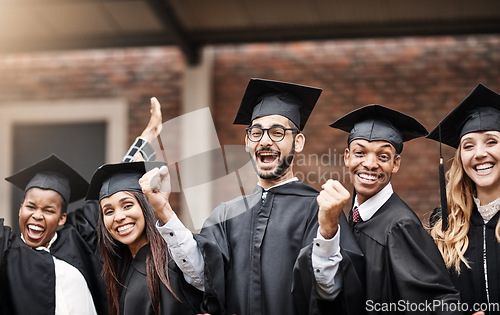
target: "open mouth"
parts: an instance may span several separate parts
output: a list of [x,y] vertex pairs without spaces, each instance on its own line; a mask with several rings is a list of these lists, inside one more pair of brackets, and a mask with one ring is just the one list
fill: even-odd
[[27,227],[27,233],[28,237],[34,240],[38,240],[38,239],[42,238],[43,235],[45,231],[45,229],[43,226],[39,225],[32,224],[28,224]]
[[488,174],[494,166],[492,163],[486,163],[482,164],[475,166],[475,169],[478,174]]
[[270,164],[277,160],[279,157],[279,152],[273,151],[259,151],[261,152],[257,152],[257,157],[259,161],[263,164]]
[[129,224],[123,225],[118,227],[116,230],[118,234],[122,236],[125,235],[129,234],[134,229],[135,225],[136,224],[131,223]]

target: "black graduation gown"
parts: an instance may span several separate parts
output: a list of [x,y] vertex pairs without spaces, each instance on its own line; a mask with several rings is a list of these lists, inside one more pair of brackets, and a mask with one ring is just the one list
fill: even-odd
[[397,194],[393,193],[389,199],[373,216],[370,220],[356,223],[353,229],[354,236],[365,255],[366,262],[366,308],[369,314],[403,314],[407,311],[419,307],[415,314],[433,313],[428,310],[441,314],[458,314],[459,312],[446,312],[447,308],[433,307],[426,306],[437,300],[449,303],[458,303],[459,295],[453,286],[440,253],[432,239],[422,225],[419,219],[407,204],[402,201]]
[[55,269],[52,255],[74,266],[82,273],[89,287],[98,314],[107,314],[107,304],[105,286],[100,274],[102,265],[97,252],[97,243],[95,229],[97,224],[98,206],[96,202],[86,202],[82,208],[68,213],[66,225],[59,230],[57,239],[50,248],[51,253],[35,250],[25,244],[19,236],[14,234],[9,227],[3,225],[3,219],[0,220],[0,254],[1,261],[0,266],[0,296],[0,301],[5,302],[0,305],[1,314],[42,314],[53,315],[55,311]]
[[[269,189],[264,204],[261,199],[263,190],[259,185],[250,196],[237,198],[222,204],[215,209],[206,221],[199,235],[195,235],[205,260],[205,293],[202,311],[214,314],[291,314],[304,314],[302,309],[311,314],[319,312],[312,268],[309,263],[312,250],[312,241],[317,232],[317,191],[301,182],[292,182]],[[294,268],[295,264],[305,266],[308,270],[295,271],[297,282],[293,283]],[[362,255],[359,250],[357,259],[362,261]],[[354,267],[346,263],[344,267],[349,269]],[[344,226],[345,231],[349,231],[348,226]]]
[[[155,314],[150,298],[147,281],[146,264],[146,258],[150,247],[148,243],[140,249],[130,263],[124,282],[124,287],[120,294],[120,315],[135,315],[140,314],[142,315]],[[179,302],[165,286],[161,283],[160,287],[161,301],[161,314],[184,315],[195,314],[187,304]],[[169,273],[170,282],[175,293],[180,295],[180,289],[174,284],[178,283],[178,275],[170,270]]]
[[365,272],[365,263],[364,256],[353,235],[343,212],[340,214],[340,241],[342,260],[340,266],[344,283],[343,287],[338,297],[333,301],[329,301],[321,300],[317,295],[315,278],[311,258],[313,245],[303,248],[294,267],[293,283],[292,292],[296,301],[309,301],[309,305],[302,303],[296,304],[297,310],[296,314],[366,314],[364,302],[365,302],[364,290]]
[[473,310],[475,303],[488,303],[486,292],[483,251],[483,247],[486,243],[486,257],[488,281],[489,302],[498,307],[490,312],[484,308],[486,314],[500,314],[500,245],[497,240],[495,234],[495,229],[500,216],[500,211],[486,224],[474,205],[470,223],[470,228],[468,233],[469,243],[465,256],[469,263],[471,269],[467,268],[463,262],[461,264],[461,273],[452,272],[451,277],[456,287],[461,292],[462,302],[468,303],[468,310]]

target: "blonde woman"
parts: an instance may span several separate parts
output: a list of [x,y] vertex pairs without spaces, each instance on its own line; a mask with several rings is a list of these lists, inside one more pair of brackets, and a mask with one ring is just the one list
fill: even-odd
[[468,312],[483,311],[487,314],[500,314],[500,308],[500,183],[500,95],[479,84],[465,100],[461,103],[427,136],[457,149],[450,168],[447,174],[446,197],[442,207],[442,217],[437,220],[433,226],[431,233],[443,257],[455,285],[460,292],[463,301]]

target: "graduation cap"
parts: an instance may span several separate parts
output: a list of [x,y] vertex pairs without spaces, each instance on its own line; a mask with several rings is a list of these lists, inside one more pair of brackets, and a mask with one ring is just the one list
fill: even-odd
[[363,139],[369,141],[386,141],[394,146],[398,154],[402,152],[404,142],[427,135],[427,129],[412,117],[392,109],[376,104],[364,106],[349,113],[330,124],[330,127],[349,132],[348,145],[355,139]]
[[104,164],[97,169],[93,175],[87,195],[86,200],[101,200],[114,194],[120,191],[128,191],[143,192],[139,184],[139,179],[147,172],[157,167],[159,168],[167,164],[163,162],[152,162],[142,161],[140,162],[121,163],[113,164]]
[[474,90],[449,114],[430,132],[427,138],[441,142],[454,148],[458,148],[462,136],[468,133],[480,131],[500,131],[500,95],[479,83]]
[[307,86],[284,82],[268,80],[256,78],[252,78],[249,82],[241,102],[240,106],[233,124],[237,124],[250,125],[253,120],[260,117],[272,115],[280,115],[288,118],[302,131],[323,89]]
[[67,204],[80,199],[84,197],[88,188],[88,182],[76,171],[54,154],[48,157],[19,171],[5,179],[25,192],[34,187],[53,190],[60,194]]
[[474,90],[449,114],[430,132],[427,138],[440,142],[440,162],[439,169],[443,230],[446,230],[448,226],[448,216],[446,192],[441,142],[454,148],[458,148],[461,139],[464,135],[472,132],[485,131],[500,131],[500,95],[479,83]]

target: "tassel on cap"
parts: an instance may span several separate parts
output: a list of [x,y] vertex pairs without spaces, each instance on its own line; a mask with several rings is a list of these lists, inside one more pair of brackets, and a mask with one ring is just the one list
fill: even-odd
[[446,231],[448,228],[448,210],[447,203],[446,186],[446,182],[444,168],[444,164],[442,154],[441,131],[441,127],[439,124],[439,135],[440,157],[439,170],[440,192],[441,205],[442,219],[442,231]]
[[441,201],[442,219],[443,224],[442,226],[444,232],[448,227],[448,213],[446,193],[446,185],[445,181],[443,160],[441,150],[442,144],[458,149],[462,137],[468,133],[484,131],[500,131],[500,95],[482,84],[478,84],[470,94],[431,131],[427,138],[440,142],[440,164],[439,168],[440,178]]

